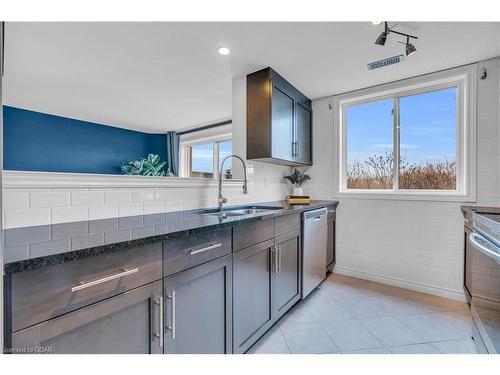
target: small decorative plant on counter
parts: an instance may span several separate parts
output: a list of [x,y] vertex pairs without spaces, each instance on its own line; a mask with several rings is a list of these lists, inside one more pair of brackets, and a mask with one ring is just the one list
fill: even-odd
[[302,186],[304,182],[311,179],[309,175],[301,173],[296,169],[295,169],[293,174],[288,176],[283,177],[288,180],[292,183],[293,187],[292,196],[303,196],[303,190]]
[[232,179],[233,176],[232,175],[231,169],[226,169],[225,174],[225,178],[228,179]]
[[171,173],[165,172],[164,167],[167,163],[165,161],[161,161],[159,155],[149,154],[146,158],[142,158],[139,160],[127,162],[122,163],[121,168],[123,174],[128,175],[156,176],[165,176]]

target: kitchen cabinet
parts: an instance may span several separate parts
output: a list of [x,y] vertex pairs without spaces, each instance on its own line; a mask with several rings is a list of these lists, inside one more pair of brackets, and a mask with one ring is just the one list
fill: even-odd
[[110,354],[161,353],[163,345],[161,331],[162,326],[161,307],[162,285],[161,280],[83,308],[14,333],[12,337],[12,344],[13,352],[26,353],[53,353]]
[[277,319],[289,310],[301,297],[301,235],[300,230],[297,230],[281,236],[275,239],[275,253],[276,258],[274,270],[274,275],[275,279],[273,301],[275,318]]
[[269,240],[233,254],[233,349],[234,353],[243,353],[257,340],[262,336],[273,323],[272,298],[274,283],[273,271],[274,249],[274,240]]
[[268,67],[247,76],[247,159],[292,166],[312,165],[312,112],[311,101],[303,94],[275,71]]
[[231,353],[232,323],[232,259],[229,255],[198,266],[164,279],[165,327],[165,343],[164,352],[170,354],[222,354]]
[[335,210],[329,210],[327,220],[327,240],[326,263],[326,271],[332,271],[336,261],[335,254],[335,219],[336,215]]
[[[234,334],[233,349],[234,353],[243,353],[247,350],[280,318],[301,298],[301,232],[299,228],[287,233],[242,250],[233,254],[233,328]],[[284,228],[286,223],[282,222],[278,228]],[[294,219],[291,214],[288,219]],[[292,224],[291,220],[286,224]]]

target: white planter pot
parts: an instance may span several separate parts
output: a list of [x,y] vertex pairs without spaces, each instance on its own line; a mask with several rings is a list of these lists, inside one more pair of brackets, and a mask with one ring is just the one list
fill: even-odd
[[302,196],[304,195],[303,188],[301,187],[294,187],[292,191],[292,195],[295,196]]

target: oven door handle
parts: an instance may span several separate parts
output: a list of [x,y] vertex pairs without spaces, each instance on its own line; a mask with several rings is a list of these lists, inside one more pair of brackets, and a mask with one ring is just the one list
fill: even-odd
[[[473,246],[485,255],[493,259],[500,264],[500,249],[492,243],[487,239],[479,234],[472,231],[469,236],[470,241]],[[492,247],[493,248],[488,248],[485,244]]]

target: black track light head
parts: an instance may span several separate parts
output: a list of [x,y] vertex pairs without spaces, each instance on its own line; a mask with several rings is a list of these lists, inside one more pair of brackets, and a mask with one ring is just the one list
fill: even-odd
[[378,37],[375,42],[375,44],[383,46],[385,45],[387,38],[387,34],[386,32],[382,32]]
[[388,23],[386,22],[384,22],[384,30],[378,37],[375,42],[375,44],[383,46],[385,45],[387,38],[388,35],[390,31],[388,27]]
[[409,37],[407,37],[406,50],[406,55],[409,56],[415,52],[417,51],[414,45],[409,42]]

